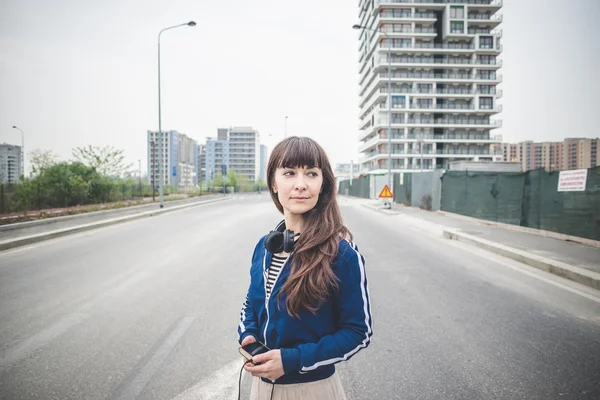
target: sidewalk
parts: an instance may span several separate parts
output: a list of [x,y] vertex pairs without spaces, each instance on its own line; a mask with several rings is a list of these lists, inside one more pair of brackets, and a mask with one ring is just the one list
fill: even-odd
[[[596,288],[600,290],[600,248],[585,245],[526,232],[521,232],[507,228],[488,225],[483,221],[468,220],[456,215],[448,214],[444,215],[435,211],[427,211],[398,204],[393,204],[391,210],[382,209],[382,202],[375,200],[361,199],[363,205],[379,211],[386,214],[412,218],[439,226],[446,237],[466,242],[506,256],[536,267]],[[571,275],[571,270],[586,277],[574,279]],[[580,281],[582,279],[587,281],[591,280],[592,285]],[[541,268],[540,264],[548,264]]]
[[154,216],[188,208],[232,199],[233,196],[213,195],[194,197],[182,200],[166,202],[163,209],[157,203],[123,208],[111,210],[80,214],[69,216],[52,218],[40,221],[34,221],[2,226],[0,230],[0,251],[38,242],[78,232],[85,231],[116,224]]

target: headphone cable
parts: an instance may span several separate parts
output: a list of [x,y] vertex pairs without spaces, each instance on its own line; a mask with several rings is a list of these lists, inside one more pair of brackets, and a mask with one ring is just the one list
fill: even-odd
[[[244,368],[246,364],[251,362],[251,360],[248,360],[243,364],[239,374],[238,391],[238,400],[241,400],[241,388],[242,374],[244,370]],[[276,384],[272,383],[272,388],[270,398],[272,400],[273,398],[273,394],[275,385]]]

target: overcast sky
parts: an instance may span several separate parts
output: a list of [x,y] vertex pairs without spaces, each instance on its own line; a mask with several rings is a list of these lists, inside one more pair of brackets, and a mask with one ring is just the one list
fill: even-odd
[[[109,144],[124,150],[128,160],[136,165],[139,158],[145,167],[146,130],[158,128],[157,105],[157,34],[162,28],[193,20],[199,25],[167,31],[162,35],[163,130],[175,129],[201,142],[207,137],[216,136],[217,127],[252,126],[260,132],[262,142],[270,146],[284,136],[284,117],[288,114],[288,134],[312,136],[326,148],[333,163],[357,159],[358,95],[358,33],[350,28],[358,19],[358,0],[230,0],[210,1],[188,0],[0,0],[0,142],[20,144],[20,132],[10,128],[15,124],[25,131],[25,150],[51,149],[63,159],[70,159],[72,147]],[[502,90],[504,94],[501,133],[506,141],[536,140],[561,140],[566,137],[600,137],[600,41],[600,0],[504,0]]]

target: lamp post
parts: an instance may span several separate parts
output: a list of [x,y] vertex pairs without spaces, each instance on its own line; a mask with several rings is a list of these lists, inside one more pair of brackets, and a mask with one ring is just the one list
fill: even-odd
[[[392,135],[391,127],[392,121],[392,109],[391,78],[391,50],[392,44],[389,37],[388,33],[380,29],[375,29],[361,25],[355,24],[352,29],[363,30],[368,30],[381,33],[385,36],[388,43],[387,59],[388,63],[388,96],[387,100],[388,106],[388,133],[387,131],[388,139],[388,186],[392,191],[392,173],[391,169],[392,157],[392,143],[391,139]],[[390,206],[391,209],[391,203]]]
[[285,125],[284,138],[287,138],[287,126],[288,116],[285,116]]
[[20,131],[21,133],[21,166],[23,173],[24,176],[25,174],[25,161],[24,142],[24,131],[16,126],[12,126],[13,129],[16,129]]
[[160,31],[158,35],[158,109],[159,131],[160,146],[159,169],[159,188],[160,204],[160,208],[164,208],[163,189],[163,179],[164,179],[162,171],[162,160],[164,144],[164,139],[162,136],[161,107],[161,82],[160,69],[161,65],[160,48],[160,41],[161,35],[164,31],[181,27],[185,26],[189,26],[193,27],[197,24],[193,21],[165,28]]

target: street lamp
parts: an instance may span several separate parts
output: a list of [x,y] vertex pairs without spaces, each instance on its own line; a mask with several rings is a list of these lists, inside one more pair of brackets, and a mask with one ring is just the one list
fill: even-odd
[[382,33],[386,37],[388,44],[387,58],[388,64],[388,97],[387,101],[388,105],[388,172],[388,186],[392,191],[392,179],[391,164],[392,160],[391,156],[392,152],[392,143],[391,139],[392,133],[391,129],[392,117],[392,109],[391,78],[391,44],[390,39],[388,33],[383,30],[379,29],[375,29],[361,25],[355,24],[352,29],[361,30],[369,30],[374,32],[378,32]]
[[23,175],[25,175],[25,161],[24,142],[24,131],[16,126],[12,126],[13,130],[14,129],[20,130],[22,139],[21,144],[21,167],[23,171]]
[[160,68],[161,64],[160,49],[160,41],[161,35],[164,31],[180,27],[187,26],[193,27],[197,24],[193,21],[165,28],[160,31],[158,35],[158,108],[159,130],[159,137],[161,141],[159,163],[159,188],[160,204],[160,208],[164,208],[163,189],[163,179],[164,179],[162,171],[162,158],[163,154],[162,151],[164,147],[164,141],[162,135],[161,110],[161,85]]

